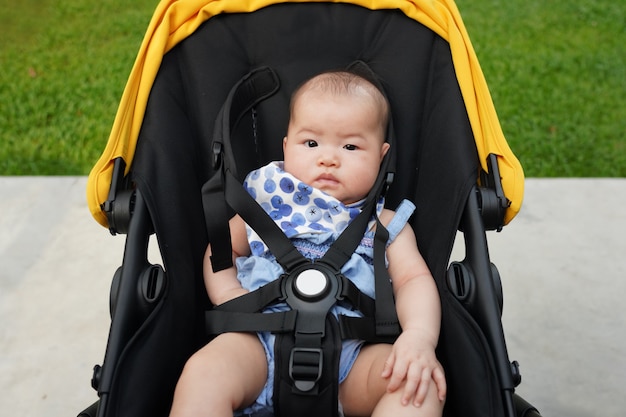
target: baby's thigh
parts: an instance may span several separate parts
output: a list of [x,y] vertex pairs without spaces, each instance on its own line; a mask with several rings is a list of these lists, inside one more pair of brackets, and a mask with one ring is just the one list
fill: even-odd
[[375,344],[373,345],[365,345],[361,350],[348,376],[340,386],[339,391],[339,395],[342,406],[347,415],[369,415],[386,391],[388,380],[381,377],[385,362],[391,352],[392,345],[388,344]]
[[267,362],[264,349],[256,334],[236,333],[224,333],[215,338],[192,356],[185,366],[185,371],[194,375],[197,382],[208,390],[214,389],[218,392],[229,394],[235,403],[246,405],[254,401],[264,387],[267,377]]

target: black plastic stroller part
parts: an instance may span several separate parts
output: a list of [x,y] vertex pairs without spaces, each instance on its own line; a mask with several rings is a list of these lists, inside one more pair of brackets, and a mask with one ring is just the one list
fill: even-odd
[[[150,94],[132,167],[108,202],[125,201],[123,210],[131,214],[117,295],[103,367],[93,375],[100,399],[96,417],[167,416],[177,378],[187,358],[207,341],[204,331],[204,310],[209,306],[202,282],[202,261],[208,240],[199,190],[212,174],[210,141],[217,113],[234,83],[253,68],[268,65],[279,73],[284,88],[254,109],[256,128],[244,120],[234,137],[236,150],[257,131],[257,148],[246,147],[236,155],[241,172],[248,172],[265,162],[281,159],[289,92],[303,80],[323,70],[341,67],[361,58],[382,78],[392,106],[398,146],[397,175],[387,197],[390,207],[409,197],[418,207],[411,221],[421,251],[438,285],[442,307],[442,324],[438,355],[446,371],[449,393],[444,413],[445,417],[517,417],[538,415],[532,407],[526,407],[514,393],[516,368],[509,360],[500,321],[501,310],[485,238],[484,202],[494,200],[499,207],[506,203],[497,196],[485,198],[475,186],[480,165],[447,42],[397,10],[373,11],[349,4],[278,4],[252,13],[226,14],[214,17],[165,55]],[[449,258],[459,224],[466,235],[466,265],[471,271],[472,312],[454,294],[447,285]],[[152,271],[145,250],[151,233],[156,233],[167,276],[162,292],[149,309],[137,308],[141,276],[155,274],[147,281],[158,282],[159,272]],[[117,233],[124,233],[124,227],[116,226]],[[131,197],[119,199],[127,191]]]
[[122,158],[115,158],[113,173],[108,198],[101,206],[102,211],[106,214],[109,226],[109,230],[112,235],[128,233],[128,228],[134,207],[134,191],[127,186],[127,179],[124,175],[126,164]]
[[505,210],[509,207],[510,202],[504,194],[496,154],[489,154],[487,158],[487,163],[488,171],[486,172],[481,170],[481,186],[478,190],[480,199],[479,204],[484,224],[485,230],[494,230],[501,231],[504,225]]
[[513,398],[514,390],[521,380],[517,363],[511,363],[508,358],[505,339],[500,319],[502,311],[502,291],[499,273],[489,259],[488,249],[480,197],[481,193],[476,186],[469,195],[460,225],[464,235],[466,251],[465,261],[452,263],[448,271],[447,283],[452,293],[465,307],[476,320],[483,331],[494,358],[494,363],[500,384],[503,404],[506,416],[516,416]]
[[[470,311],[474,311],[476,300],[474,292],[476,286],[475,282],[476,278],[471,269],[466,261],[455,261],[450,264],[447,275],[447,281],[448,287],[453,295]],[[503,295],[501,279],[496,265],[491,263],[491,274],[495,293],[498,303],[500,314],[502,314],[503,308]]]
[[[159,265],[146,265],[137,282],[137,316],[144,320],[151,312],[156,304],[164,294],[166,285],[166,276],[163,267]],[[115,273],[112,281],[110,295],[110,314],[112,319],[116,310],[123,268],[119,267]]]
[[95,417],[97,413],[99,404],[101,402],[97,401],[92,404],[92,405],[88,407],[77,415],[77,417]]
[[514,395],[513,400],[514,400],[516,412],[518,417],[541,417],[539,411],[533,406],[521,397],[518,395]]
[[[129,213],[128,235],[124,258],[124,265],[115,272],[112,282],[110,300],[110,310],[112,321],[110,336],[105,356],[106,360],[115,361],[122,353],[122,349],[128,342],[146,319],[163,293],[166,281],[165,274],[161,267],[147,263],[148,238],[151,234],[151,221],[139,191],[125,191],[122,195],[132,194],[136,204],[133,211]],[[112,380],[112,368],[108,367],[103,368],[96,366],[92,380],[92,385],[99,393],[102,399],[106,399]],[[117,198],[111,201],[117,202]]]

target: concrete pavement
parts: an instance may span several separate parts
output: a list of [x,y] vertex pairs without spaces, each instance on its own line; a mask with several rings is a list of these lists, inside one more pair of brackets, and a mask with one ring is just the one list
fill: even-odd
[[[489,234],[491,259],[499,268],[503,281],[505,299],[503,320],[510,357],[521,362],[523,381],[517,392],[538,407],[545,417],[621,417],[626,409],[626,399],[623,392],[626,381],[626,312],[623,301],[626,291],[626,179],[528,179],[522,213],[502,232]],[[89,384],[93,365],[102,361],[108,333],[108,294],[111,277],[121,261],[124,236],[113,237],[92,219],[85,205],[85,177],[0,177],[0,354],[0,416],[45,415],[51,417],[72,417],[97,398]]]

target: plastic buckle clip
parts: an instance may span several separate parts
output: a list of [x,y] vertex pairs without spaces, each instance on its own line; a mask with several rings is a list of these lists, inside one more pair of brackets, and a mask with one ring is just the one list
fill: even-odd
[[322,374],[323,352],[321,348],[304,348],[294,347],[291,351],[289,363],[289,375],[294,382],[295,388],[302,392],[309,392],[313,390],[320,379]]

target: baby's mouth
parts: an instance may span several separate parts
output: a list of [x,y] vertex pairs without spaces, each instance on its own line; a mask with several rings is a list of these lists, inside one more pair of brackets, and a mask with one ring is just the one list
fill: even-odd
[[328,173],[324,173],[317,177],[316,180],[317,183],[322,184],[333,185],[339,183],[338,179],[333,175]]
[[321,175],[315,179],[315,185],[321,190],[333,188],[337,187],[338,184],[339,186],[339,180],[334,175],[330,174],[323,174]]

